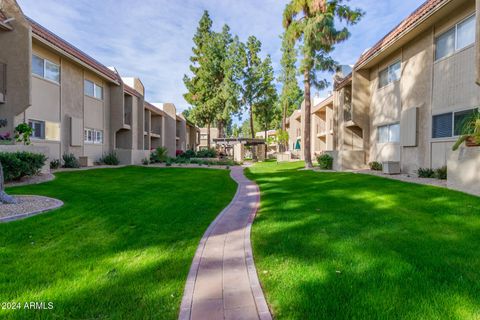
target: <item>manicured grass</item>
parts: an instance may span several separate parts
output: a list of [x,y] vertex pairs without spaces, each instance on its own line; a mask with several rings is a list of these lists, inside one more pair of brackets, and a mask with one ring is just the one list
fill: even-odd
[[185,281],[196,248],[202,235],[210,223],[232,199],[237,186],[226,170],[126,167],[117,169],[105,169],[60,173],[54,181],[39,185],[8,189],[10,194],[35,194],[55,197],[64,201],[66,206],[53,212],[6,224],[0,224],[0,302],[54,302],[54,309],[38,311],[26,310],[14,311],[0,310],[0,318],[15,319],[173,319],[177,318]]
[[255,260],[266,296],[276,318],[284,319],[480,319],[480,198],[440,188],[404,183],[383,178],[349,173],[323,173],[298,170],[304,163],[275,164],[270,162],[255,165],[248,170],[248,176],[257,181],[261,189],[261,207],[252,232]]

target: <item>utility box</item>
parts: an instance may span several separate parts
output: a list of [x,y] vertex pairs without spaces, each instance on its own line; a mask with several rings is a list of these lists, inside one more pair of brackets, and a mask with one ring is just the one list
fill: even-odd
[[87,156],[80,156],[79,158],[79,162],[81,167],[90,167],[94,165],[93,162],[93,160]]
[[386,174],[392,175],[395,174],[400,174],[401,172],[400,166],[400,162],[392,161],[387,161],[382,163],[383,169],[383,173]]

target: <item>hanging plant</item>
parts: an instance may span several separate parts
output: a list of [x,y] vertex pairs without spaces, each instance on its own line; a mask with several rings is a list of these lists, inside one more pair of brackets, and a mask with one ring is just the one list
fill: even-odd
[[26,123],[20,123],[15,129],[15,139],[17,142],[21,142],[25,145],[30,145],[31,143],[30,138],[33,132],[33,129]]

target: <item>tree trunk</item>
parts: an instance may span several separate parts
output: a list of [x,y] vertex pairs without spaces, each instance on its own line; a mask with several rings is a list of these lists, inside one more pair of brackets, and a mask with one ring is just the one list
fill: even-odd
[[[287,109],[288,103],[286,100],[285,103],[283,107],[282,124],[282,131],[286,132],[286,127]],[[283,141],[279,143],[280,152],[284,152],[287,150],[286,143]]]
[[210,130],[210,123],[208,123],[207,126],[207,148],[210,149],[211,147],[210,139],[211,135]]
[[218,124],[219,138],[225,138],[225,128],[224,121],[222,120],[218,120]]
[[304,97],[305,108],[304,121],[305,125],[302,139],[304,151],[305,168],[311,168],[313,167],[311,159],[310,130],[311,132],[311,94],[310,90],[311,88],[309,71],[305,69],[304,74],[304,88],[305,92]]
[[[253,106],[250,106],[250,122],[251,138],[254,139],[255,137],[254,127],[253,110]],[[255,161],[258,159],[256,152],[256,146],[253,145],[252,148],[252,160]]]
[[16,204],[17,202],[17,200],[13,197],[5,193],[4,188],[4,180],[3,167],[0,162],[0,203],[5,204]]
[[267,150],[268,146],[267,137],[267,131],[266,128],[264,132],[265,136],[265,145],[264,158],[266,161],[267,157]]

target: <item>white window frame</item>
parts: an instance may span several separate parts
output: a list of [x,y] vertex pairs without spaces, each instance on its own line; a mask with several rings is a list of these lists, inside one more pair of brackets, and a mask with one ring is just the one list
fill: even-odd
[[[85,86],[84,89],[84,93],[85,95],[99,100],[103,100],[104,93],[103,86],[101,86],[96,83],[95,82],[88,79],[84,79],[84,82],[88,82],[87,81],[93,84],[93,95],[91,95],[86,92],[85,91]],[[100,97],[97,96],[97,88],[101,88],[101,90],[102,96]]]
[[[456,139],[461,136],[459,135],[455,135],[455,114],[467,111],[471,111],[478,110],[478,108],[465,108],[467,109],[462,109],[448,112],[444,112],[435,114],[432,115],[431,136],[432,139],[436,141],[439,140],[445,140]],[[451,114],[452,116],[451,120],[452,128],[451,135],[447,137],[433,137],[433,118],[436,116],[446,115],[447,114]]]
[[[30,137],[32,139],[41,140],[45,140],[45,134],[46,134],[45,130],[46,128],[45,121],[39,120],[29,119],[28,122],[29,125],[32,129],[32,133]],[[41,136],[42,137],[36,137],[35,134],[35,130],[34,125],[36,124],[40,124],[42,129]],[[33,125],[30,125],[31,124]]]
[[[32,59],[34,55],[36,57],[39,59],[43,60],[43,76],[35,73],[34,74],[32,69],[32,75],[36,76],[48,81],[52,82],[56,84],[60,84],[61,78],[61,66],[53,62],[34,53],[32,53]],[[47,70],[46,67],[47,61],[51,64],[57,67],[59,67],[58,68],[59,76],[58,74],[59,81],[53,80],[46,77]]]
[[[379,69],[378,76],[378,88],[380,89],[385,87],[394,82],[400,81],[401,78],[402,64],[401,60],[399,59],[388,65],[387,67],[380,70]],[[400,64],[400,75],[399,79],[392,80],[392,75],[391,70],[394,65],[397,65],[395,64]],[[380,73],[385,72],[383,71],[387,71],[388,78],[386,84],[382,86],[380,82]]]
[[[89,144],[103,144],[104,139],[103,130],[100,130],[88,128],[84,128],[84,143]],[[98,134],[100,134],[101,138],[99,140],[98,138]],[[91,139],[89,138],[90,136],[91,138]]]
[[[449,28],[437,36],[435,38],[435,62],[440,61],[449,57],[450,57],[455,54],[462,50],[471,46],[475,44],[475,39],[474,42],[461,48],[458,48],[458,25],[461,24],[471,18],[477,16],[475,15],[477,14],[473,13],[455,24],[455,25],[450,28]],[[447,33],[453,29],[455,29],[455,34],[454,32],[455,37],[455,41],[454,50],[453,52],[447,55],[440,58],[437,58],[436,54],[437,50],[437,42],[438,38],[439,38]]]
[[[401,134],[400,131],[400,122],[394,122],[392,123],[385,124],[379,125],[377,127],[377,143],[380,144],[396,144],[400,143]],[[399,132],[398,141],[392,141],[390,140],[391,134],[391,127],[397,125],[399,126]],[[380,128],[384,128],[385,126],[387,129],[388,136],[388,140],[383,142],[380,141]]]

